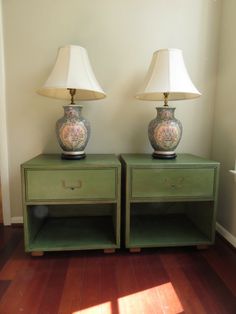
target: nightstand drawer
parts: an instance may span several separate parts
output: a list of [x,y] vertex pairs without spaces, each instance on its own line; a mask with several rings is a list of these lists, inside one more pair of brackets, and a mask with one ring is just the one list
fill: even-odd
[[198,169],[139,169],[132,169],[131,178],[131,198],[168,198],[168,199],[181,197],[190,198],[208,198],[210,199],[214,197],[214,168]]
[[49,200],[61,200],[102,199],[116,199],[116,169],[86,169],[84,170],[30,170],[26,171],[26,200],[38,200],[42,201]]

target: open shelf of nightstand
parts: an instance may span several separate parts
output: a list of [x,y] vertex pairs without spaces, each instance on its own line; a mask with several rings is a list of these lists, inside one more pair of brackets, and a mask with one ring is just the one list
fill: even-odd
[[42,224],[34,238],[30,243],[30,250],[37,250],[48,251],[53,250],[67,250],[90,249],[101,249],[116,247],[115,234],[113,229],[112,220],[110,216],[87,217],[81,216],[83,217],[71,217],[47,218]]
[[170,214],[168,215],[152,215],[138,216],[132,217],[130,229],[130,247],[156,247],[158,242],[158,246],[172,246],[181,245],[179,246],[189,245],[210,244],[211,242],[209,238],[184,214]]

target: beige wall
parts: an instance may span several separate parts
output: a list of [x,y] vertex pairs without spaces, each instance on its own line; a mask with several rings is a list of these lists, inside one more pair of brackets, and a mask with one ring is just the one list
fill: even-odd
[[12,216],[22,216],[20,188],[20,164],[42,152],[52,153],[60,151],[55,137],[54,128],[55,121],[62,115],[63,102],[39,96],[35,92],[45,81],[54,62],[58,47],[67,44],[77,44],[86,48],[98,80],[108,96],[105,100],[84,103],[84,114],[92,123],[92,136],[87,148],[87,153],[152,152],[147,136],[147,125],[155,115],[155,103],[135,100],[133,96],[138,90],[145,75],[154,51],[166,47],[182,49],[187,67],[194,83],[203,94],[201,99],[177,102],[176,116],[182,121],[184,129],[183,138],[176,152],[187,152],[209,157],[212,138],[213,109],[215,101],[215,81],[217,65],[217,52],[221,1],[211,0],[61,0],[4,0],[3,5],[3,23],[5,40],[7,113],[9,153],[11,202]]
[[220,191],[218,215],[217,219],[220,225],[234,236],[233,240],[236,246],[236,180],[234,183],[234,176],[228,172],[230,169],[234,169],[236,157],[236,96],[235,92],[236,88],[236,40],[235,36],[236,22],[235,16],[236,8],[236,0],[223,1],[222,12],[221,31],[219,57],[219,64],[217,88],[214,120],[213,153],[212,152],[213,157],[221,162]]

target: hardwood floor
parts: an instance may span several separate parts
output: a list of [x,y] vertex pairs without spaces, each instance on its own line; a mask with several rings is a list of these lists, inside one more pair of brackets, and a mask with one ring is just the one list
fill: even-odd
[[142,250],[141,253],[132,254],[125,250],[117,251],[113,254],[105,254],[101,251],[53,252],[47,253],[42,257],[32,257],[24,252],[23,243],[23,228],[17,228],[0,226],[0,314],[16,314],[20,313],[31,314],[85,314],[89,313],[110,314],[131,314],[178,313],[213,314],[236,313],[236,251],[218,236],[215,245],[206,250],[199,251],[194,248],[163,248]]

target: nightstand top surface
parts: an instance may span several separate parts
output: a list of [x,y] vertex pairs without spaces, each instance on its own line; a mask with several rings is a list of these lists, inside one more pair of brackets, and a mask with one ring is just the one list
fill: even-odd
[[177,157],[174,159],[154,159],[151,154],[122,154],[121,156],[127,165],[134,166],[134,165],[141,166],[162,166],[160,167],[167,166],[174,167],[180,165],[184,165],[188,166],[193,165],[219,165],[219,162],[218,162],[204,158],[190,154],[177,154]]
[[79,160],[62,160],[60,154],[41,154],[26,162],[22,164],[22,167],[27,168],[54,168],[52,167],[59,168],[70,169],[75,168],[98,167],[102,167],[121,166],[117,156],[112,154],[88,154],[85,159]]

